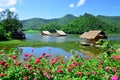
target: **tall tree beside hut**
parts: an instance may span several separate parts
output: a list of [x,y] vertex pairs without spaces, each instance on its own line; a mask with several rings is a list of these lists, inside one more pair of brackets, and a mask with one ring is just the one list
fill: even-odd
[[8,37],[13,36],[11,34],[16,31],[20,29],[22,29],[23,26],[21,22],[19,21],[18,16],[18,15],[8,9],[5,10],[0,13],[0,17],[1,21],[0,20],[1,24],[1,28],[2,26],[3,28],[5,32],[5,33],[9,33],[11,35]]

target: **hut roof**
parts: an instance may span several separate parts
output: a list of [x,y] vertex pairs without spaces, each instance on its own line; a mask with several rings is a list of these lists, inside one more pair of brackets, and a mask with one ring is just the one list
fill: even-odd
[[103,31],[101,30],[91,30],[91,31],[83,33],[84,34],[80,35],[80,38],[93,39],[94,39]]
[[56,32],[60,35],[66,35],[66,33],[61,30],[56,30]]
[[48,35],[52,34],[48,31],[43,31],[41,32]]

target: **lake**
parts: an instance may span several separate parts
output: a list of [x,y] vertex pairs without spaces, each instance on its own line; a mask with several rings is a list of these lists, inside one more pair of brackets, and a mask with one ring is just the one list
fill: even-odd
[[[43,53],[51,54],[53,56],[60,56],[61,55],[65,57],[66,59],[71,57],[72,53],[71,55],[70,49],[69,52],[65,51],[65,49],[60,47],[61,46],[57,47],[59,46],[54,47],[56,46],[49,46],[45,45],[47,46],[44,46],[40,47],[42,46],[38,47],[28,47],[30,46],[26,47],[19,47],[22,49],[22,53],[28,53],[32,54],[37,57],[38,56],[42,54]],[[70,35],[57,37],[53,36],[43,36],[39,34],[26,34],[26,41],[33,41],[48,42],[53,42],[53,45],[55,41],[55,43],[62,42],[78,42],[82,40],[82,39],[79,38],[79,35]],[[113,37],[108,37],[109,40],[120,40],[120,37],[118,36],[111,36]],[[79,49],[75,50],[75,52],[79,54],[79,55],[83,57],[88,57],[86,56],[80,52],[79,53]],[[64,44],[66,45],[61,45],[64,46],[66,47],[64,48],[67,48],[74,45],[71,44],[71,45]],[[22,55],[21,53],[20,58],[23,58],[23,54]],[[34,50],[34,52],[31,51]],[[74,48],[69,48],[72,49]],[[78,45],[77,43],[76,45]]]
[[73,41],[80,41],[81,39],[80,40],[79,35],[70,35],[57,37],[53,36],[43,36],[39,34],[26,34],[26,41],[36,41],[49,42],[60,42]]
[[[78,37],[81,35],[74,35],[70,34],[66,36],[54,37],[56,36],[43,36],[39,34],[26,34],[26,41],[36,41],[49,42],[64,42],[73,41],[74,42],[81,41],[83,40]],[[120,35],[116,35],[118,36],[110,36],[109,35],[108,40],[120,40]]]
[[[42,54],[45,53],[46,54],[50,54],[51,55],[50,59],[52,57],[63,56],[65,60],[68,60],[72,55],[72,51],[74,50],[72,50],[69,52],[66,51],[60,48],[53,47],[49,46],[44,46],[46,47],[38,47],[40,48],[36,47],[38,48],[34,47],[19,47],[20,50],[22,54],[19,56],[19,59],[23,61],[23,58],[25,58],[24,54],[31,54],[36,57],[38,57]],[[73,51],[78,54],[79,54],[79,56],[87,58],[89,56],[87,56],[76,50]]]

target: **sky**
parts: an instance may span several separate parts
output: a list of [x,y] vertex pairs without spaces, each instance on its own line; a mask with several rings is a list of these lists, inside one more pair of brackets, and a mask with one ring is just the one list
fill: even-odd
[[12,11],[18,14],[20,20],[24,20],[32,18],[42,18],[47,19],[60,18],[68,14],[73,14],[71,15],[77,16],[84,15],[84,13],[88,13],[93,15],[95,16],[99,15],[112,16],[120,16],[120,0],[0,0],[0,12],[6,9],[10,9],[10,11]]

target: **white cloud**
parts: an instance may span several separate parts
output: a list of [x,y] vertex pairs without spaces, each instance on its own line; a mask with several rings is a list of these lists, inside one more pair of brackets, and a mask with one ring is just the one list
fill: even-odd
[[12,12],[18,11],[17,10],[17,9],[13,7],[12,7],[8,9]]
[[74,4],[70,4],[69,7],[73,8],[74,6]]
[[0,6],[5,7],[7,7],[12,6],[18,3],[19,2],[21,2],[21,0],[0,0]]
[[4,11],[4,9],[2,8],[0,8],[0,12]]
[[77,7],[81,7],[79,6],[84,5],[86,0],[79,0],[78,5],[77,3]]

